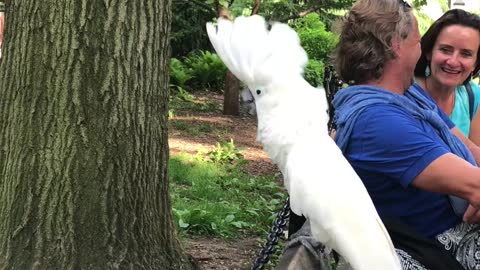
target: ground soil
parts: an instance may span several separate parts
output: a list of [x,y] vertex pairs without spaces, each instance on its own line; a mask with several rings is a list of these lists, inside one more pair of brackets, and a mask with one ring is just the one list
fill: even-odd
[[[175,129],[175,125],[169,125],[169,145],[171,154],[182,152],[195,154],[198,150],[207,151],[214,149],[218,141],[233,139],[236,146],[241,149],[244,157],[248,162],[242,169],[253,175],[269,174],[278,171],[268,158],[261,146],[256,140],[256,116],[246,114],[241,116],[227,116],[222,114],[221,109],[213,112],[201,112],[189,110],[177,110],[172,121],[182,121],[187,122],[191,125],[200,125],[207,123],[222,132],[206,132],[193,135],[188,131]],[[184,244],[186,251],[191,257],[194,262],[201,269],[231,270],[238,269],[249,269],[261,245],[265,240],[257,237],[249,237],[233,240],[229,240],[201,237],[196,238],[186,239]],[[223,96],[212,92],[198,92],[194,94],[196,100],[206,100],[217,103],[220,109],[223,102]]]

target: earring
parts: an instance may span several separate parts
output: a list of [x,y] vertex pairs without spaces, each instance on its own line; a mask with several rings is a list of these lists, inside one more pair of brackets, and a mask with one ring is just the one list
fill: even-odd
[[431,75],[431,71],[429,65],[428,63],[425,69],[425,77],[429,77]]

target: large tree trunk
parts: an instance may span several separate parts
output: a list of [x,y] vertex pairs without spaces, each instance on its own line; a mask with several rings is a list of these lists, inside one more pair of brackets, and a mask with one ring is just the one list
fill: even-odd
[[167,130],[167,101],[169,37],[171,17],[171,0],[106,1],[68,0],[47,1],[25,0],[9,2],[3,58],[0,62],[0,269],[190,269],[191,265],[181,253],[175,233],[168,193],[167,168],[168,155]]

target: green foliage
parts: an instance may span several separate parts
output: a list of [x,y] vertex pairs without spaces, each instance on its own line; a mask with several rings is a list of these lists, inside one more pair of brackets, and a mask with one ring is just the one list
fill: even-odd
[[186,83],[193,77],[190,70],[179,60],[176,58],[171,58],[169,68],[170,66],[170,83],[176,86],[178,86],[182,88],[185,88]]
[[349,9],[356,0],[314,0],[302,1],[280,0],[271,0],[269,1],[262,1],[262,4],[260,14],[271,20],[278,21],[287,22],[288,20],[298,18],[306,11],[319,14],[324,23],[331,21],[334,16],[331,14],[333,10],[342,10]]
[[294,23],[293,26],[296,30],[300,38],[302,46],[306,51],[310,59],[321,60],[324,62],[328,62],[328,58],[338,42],[338,36],[335,34],[326,30],[324,23],[320,21],[320,18],[318,14],[310,14]]
[[171,92],[171,96],[169,97],[173,98],[188,102],[193,102],[194,100],[194,99],[193,95],[188,92],[187,90],[182,87],[173,85],[172,84],[170,88]]
[[190,52],[198,50],[209,50],[211,47],[205,29],[205,23],[214,19],[217,15],[213,7],[209,8],[202,6],[198,6],[189,1],[173,1],[172,6],[173,14],[171,30],[171,43],[172,57],[178,58],[186,56]]
[[214,150],[208,152],[207,155],[209,159],[210,160],[215,163],[225,163],[223,164],[232,163],[242,163],[245,161],[241,152],[239,149],[237,149],[232,139],[231,138],[229,142],[217,142],[216,147]]
[[415,12],[413,12],[417,19],[419,30],[420,34],[422,35],[426,32],[433,22],[433,21],[428,15],[416,10],[413,11]]
[[411,3],[413,8],[414,6],[415,10],[416,8],[420,8],[422,6],[427,5],[427,0],[413,0]]
[[200,235],[212,235],[228,237],[235,237],[246,234],[263,235],[271,224],[286,195],[276,182],[275,176],[248,176],[237,167],[226,166],[221,163],[214,163],[209,161],[196,159],[193,155],[182,154],[177,156],[172,156],[169,163],[169,171],[171,187],[171,194],[173,201],[173,212],[176,223],[181,233]]
[[449,1],[447,0],[436,0],[436,1],[440,6],[443,12],[445,12],[449,10],[450,9],[449,6]]
[[217,54],[206,51],[201,51],[191,55],[184,60],[185,66],[190,70],[195,86],[202,89],[219,90],[223,87],[224,79],[227,69],[223,62]]
[[323,84],[324,72],[324,62],[311,59],[310,59],[305,69],[304,77],[311,85],[316,87]]
[[174,118],[175,116],[175,110],[171,109],[169,109],[168,112],[168,119],[170,120]]
[[186,101],[190,101],[193,99],[185,89],[207,89],[218,91],[223,87],[224,79],[227,68],[217,54],[206,51],[199,51],[199,52],[191,54],[183,60],[183,62],[176,58],[171,58],[170,63],[170,80],[173,91],[176,91],[176,95]]
[[325,63],[329,63],[329,56],[333,51],[338,41],[338,36],[335,34],[326,30],[325,25],[320,19],[319,14],[312,13],[293,23],[292,26],[297,32],[300,38],[302,46],[306,51],[310,59],[306,68],[304,76],[309,83],[315,86],[322,85],[323,81],[323,76]]
[[[172,6],[173,12],[171,39],[172,56],[177,58],[182,57],[193,51],[211,49],[205,30],[205,22],[212,21],[217,17],[217,11],[215,10],[214,1],[210,0],[204,1],[174,1]],[[319,14],[322,21],[329,27],[332,21],[339,16],[334,11],[349,9],[355,0],[314,0],[302,1],[280,0],[263,0],[260,7],[259,14],[264,16],[269,20],[287,22],[293,19],[301,17],[300,14],[306,11],[313,11]],[[244,0],[228,1],[220,0],[219,4],[229,9],[234,17],[242,15],[250,15],[253,8],[254,1],[250,0]]]

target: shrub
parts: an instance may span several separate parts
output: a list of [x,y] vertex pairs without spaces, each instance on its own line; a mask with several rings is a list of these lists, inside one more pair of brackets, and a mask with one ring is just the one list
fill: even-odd
[[296,21],[292,26],[297,32],[300,38],[302,46],[307,53],[310,59],[319,60],[325,63],[328,63],[328,58],[331,53],[334,49],[338,41],[338,36],[334,33],[327,31],[324,23],[320,20],[320,16],[316,13],[312,13]]
[[191,79],[192,79],[191,71],[179,60],[175,58],[171,58],[170,63],[170,83],[176,86],[183,88],[185,88],[186,83]]
[[217,142],[216,148],[208,153],[208,157],[209,157],[211,161],[221,163],[228,163],[239,162],[237,161],[243,162],[244,160],[240,150],[236,147],[233,141],[231,138],[229,142],[223,142],[219,143]]
[[305,69],[304,76],[304,77],[312,86],[316,87],[320,85],[323,85],[324,71],[324,64],[322,61],[318,61],[313,59],[310,59]]
[[208,51],[200,51],[199,53],[193,54],[185,59],[184,63],[189,69],[196,85],[194,86],[201,88],[206,88],[212,90],[220,90],[223,85],[224,81],[225,74],[227,70],[226,66],[223,63],[219,56],[215,54]]

